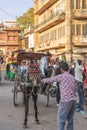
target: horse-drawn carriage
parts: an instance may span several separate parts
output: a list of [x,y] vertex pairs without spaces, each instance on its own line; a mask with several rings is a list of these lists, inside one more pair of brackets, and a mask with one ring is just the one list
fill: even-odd
[[[13,98],[14,106],[17,106],[18,104],[18,93],[21,92],[23,93],[23,99],[25,106],[25,114],[24,125],[26,128],[27,124],[28,108],[30,96],[31,98],[31,95],[34,103],[35,116],[35,120],[38,124],[39,120],[38,119],[37,104],[37,101],[38,93],[41,87],[41,81],[40,83],[41,78],[40,67],[39,68],[40,62],[40,60],[42,56],[46,56],[45,55],[44,53],[34,53],[30,52],[32,53],[26,52],[20,52],[17,57],[17,61],[19,65],[18,68],[18,70],[16,70],[15,77],[14,87],[13,94]],[[24,76],[24,80],[22,80],[23,74],[21,74],[20,69],[20,68],[22,61],[27,61],[28,63],[27,71],[26,76],[25,78]],[[48,107],[49,99],[49,93],[48,88],[47,86],[46,93],[46,104]]]

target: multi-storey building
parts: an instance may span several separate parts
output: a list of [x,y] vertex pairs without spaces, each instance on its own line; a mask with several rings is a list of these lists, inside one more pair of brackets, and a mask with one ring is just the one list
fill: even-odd
[[0,29],[0,50],[4,53],[2,54],[6,55],[10,52],[18,49],[19,47],[19,29],[15,26],[1,26]]
[[83,53],[83,54],[87,53],[86,49],[87,45],[87,0],[34,0],[35,10],[35,46],[36,51],[41,51],[45,52],[48,51],[52,53],[64,55],[65,54],[67,60],[71,61],[74,55],[79,54]]

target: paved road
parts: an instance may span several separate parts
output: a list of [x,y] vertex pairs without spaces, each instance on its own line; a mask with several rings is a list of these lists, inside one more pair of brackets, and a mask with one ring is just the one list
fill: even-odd
[[[19,97],[20,101],[20,105],[18,107],[14,107],[13,102],[13,95],[12,91],[13,87],[13,82],[11,81],[6,81],[3,79],[1,84],[0,87],[0,130],[23,130],[22,123],[23,125],[24,115],[24,107],[22,103],[22,96],[20,93]],[[35,124],[34,119],[34,115],[33,104],[31,100],[30,103],[30,110],[28,118],[28,129],[31,130],[57,130],[57,124],[56,120],[57,110],[56,103],[55,99],[50,99],[50,104],[48,108],[45,105],[45,96],[41,95],[39,95],[38,100],[38,105],[39,117],[40,123],[39,125]],[[75,113],[74,122],[75,129],[73,130],[87,130],[87,115],[84,115],[84,116],[79,113]],[[87,108],[87,107],[85,107],[85,111]]]
[[[13,87],[13,81],[5,81],[3,77],[0,87],[0,130],[21,130],[23,129],[22,126],[24,118],[24,107],[22,101],[22,94],[19,95],[19,97],[20,103],[18,107],[14,107],[13,102],[13,95],[12,91]],[[40,124],[38,125],[36,125],[34,121],[34,116],[33,103],[34,102],[30,101],[30,110],[28,118],[28,125],[30,130],[54,130],[52,129],[57,130],[56,123],[56,116],[57,110],[56,103],[55,99],[50,99],[50,104],[48,108],[45,105],[45,100],[46,100],[44,95],[39,95],[38,98],[38,106],[39,116]],[[50,128],[51,126],[51,129]]]

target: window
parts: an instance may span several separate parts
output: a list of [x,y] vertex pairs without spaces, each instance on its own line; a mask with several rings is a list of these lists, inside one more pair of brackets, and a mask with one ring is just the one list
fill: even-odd
[[49,13],[50,18],[52,18],[52,13],[53,15],[52,8]]
[[28,48],[28,37],[26,37],[25,40],[25,47]]
[[52,31],[53,39],[53,40],[56,39],[56,30],[54,30]]
[[60,28],[58,28],[58,38],[62,37],[61,36],[60,32]]
[[82,9],[86,9],[86,0],[82,0]]
[[73,10],[74,8],[74,0],[71,0],[71,6]]
[[16,41],[18,40],[18,37],[17,36],[13,36],[13,40]]
[[49,40],[49,31],[46,35],[46,42],[50,41]]
[[65,36],[65,26],[58,28],[58,38],[60,38],[64,36]]
[[42,36],[40,36],[39,41],[39,45],[38,46],[39,48],[43,46],[44,37]]
[[79,24],[77,25],[76,26],[76,35],[81,35],[81,25]]
[[72,28],[72,35],[75,35],[75,25],[73,23]]
[[87,35],[87,24],[83,24],[82,27],[82,35]]
[[76,0],[76,9],[80,9],[80,0]]
[[52,40],[52,32],[50,32],[50,40]]
[[13,36],[8,36],[8,40],[11,41],[13,41]]
[[56,28],[55,32],[56,30],[56,39],[58,39],[58,32]]
[[38,47],[40,48],[41,41],[41,37],[39,37],[39,42]]
[[65,26],[63,26],[63,36],[65,36]]

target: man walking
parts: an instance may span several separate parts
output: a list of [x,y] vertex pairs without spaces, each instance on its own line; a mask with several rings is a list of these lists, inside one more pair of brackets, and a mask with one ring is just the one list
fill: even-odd
[[42,82],[46,83],[59,82],[60,91],[60,95],[61,97],[59,106],[58,111],[57,120],[58,126],[58,130],[64,130],[64,127],[67,119],[68,122],[67,127],[67,130],[73,130],[73,118],[75,110],[76,100],[76,84],[74,76],[73,77],[70,73],[69,75],[68,68],[69,70],[68,65],[66,62],[62,62],[60,66],[60,69],[62,74],[49,78],[43,79]]
[[77,60],[75,63],[75,78],[77,82],[77,88],[79,99],[79,105],[77,107],[76,111],[82,113],[80,114],[85,114],[83,106],[84,104],[84,99],[83,86],[83,72],[84,68],[83,64],[81,60]]

